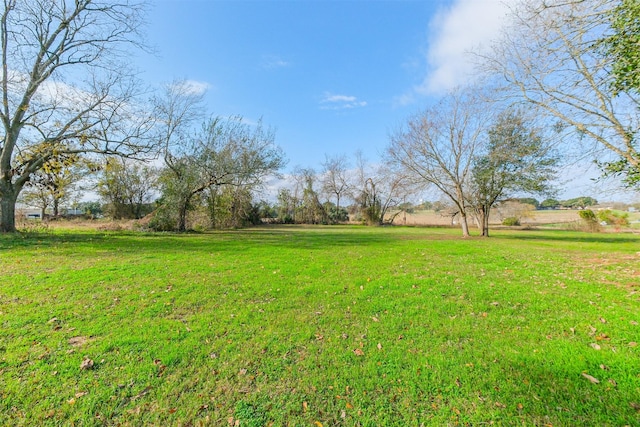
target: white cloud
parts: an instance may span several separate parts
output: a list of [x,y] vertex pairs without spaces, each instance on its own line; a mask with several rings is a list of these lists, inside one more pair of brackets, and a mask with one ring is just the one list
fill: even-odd
[[473,63],[470,56],[470,52],[477,52],[488,46],[490,42],[498,36],[500,29],[505,21],[508,10],[508,6],[502,0],[454,0],[449,8],[441,10],[430,23],[430,37],[427,55],[427,60],[429,71],[422,84],[414,88],[415,92],[423,95],[438,94],[468,82],[473,71]]
[[270,69],[285,68],[291,66],[290,62],[285,60],[278,56],[274,55],[263,55],[261,64],[262,68],[266,69]]
[[175,88],[177,90],[182,93],[190,95],[201,95],[211,88],[211,86],[209,83],[192,80],[184,80],[174,84],[176,86],[180,86]]
[[321,106],[321,109],[335,110],[344,109],[349,109],[361,107],[365,107],[367,104],[367,102],[358,100],[355,96],[325,93],[323,98],[320,102]]

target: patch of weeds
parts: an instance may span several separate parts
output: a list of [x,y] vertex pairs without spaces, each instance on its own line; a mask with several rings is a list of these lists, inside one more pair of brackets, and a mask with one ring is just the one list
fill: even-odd
[[245,427],[263,427],[266,422],[266,416],[260,408],[255,405],[241,400],[237,402],[235,409],[235,418],[239,423],[240,426]]

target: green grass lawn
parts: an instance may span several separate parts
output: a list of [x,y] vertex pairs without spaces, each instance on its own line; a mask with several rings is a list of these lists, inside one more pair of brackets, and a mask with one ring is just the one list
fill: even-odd
[[460,239],[458,230],[407,228],[318,227],[271,227],[236,231],[186,235],[113,232],[56,231],[40,235],[0,235],[0,425],[33,426],[38,425],[329,426],[554,425],[640,425],[640,287],[640,236],[629,234],[591,234],[561,231],[497,231],[491,239]]

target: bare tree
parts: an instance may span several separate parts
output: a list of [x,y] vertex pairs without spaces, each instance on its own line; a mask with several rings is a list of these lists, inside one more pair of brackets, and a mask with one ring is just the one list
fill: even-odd
[[139,30],[145,5],[134,0],[114,2],[107,0],[3,0],[0,12],[0,37],[1,53],[0,86],[2,101],[0,108],[0,119],[3,134],[0,143],[0,231],[15,231],[15,205],[18,195],[34,173],[56,155],[94,153],[133,156],[149,150],[149,141],[141,137],[153,125],[144,112],[135,111],[138,82],[124,60],[131,47],[141,47]]
[[382,225],[386,223],[390,224],[401,211],[397,212],[389,217],[388,214],[405,200],[415,189],[407,175],[402,171],[392,168],[386,164],[369,164],[359,151],[356,155],[356,182],[353,186],[353,196],[360,209],[361,214],[368,225]]
[[322,165],[323,166],[322,177],[322,187],[324,192],[328,195],[335,196],[336,200],[336,210],[340,211],[340,204],[341,198],[349,192],[350,186],[348,172],[349,166],[345,155],[330,157],[325,155],[325,160]]
[[415,184],[434,185],[453,202],[458,210],[463,236],[468,238],[467,207],[465,202],[468,198],[468,187],[474,157],[482,141],[487,115],[480,104],[470,93],[459,90],[446,95],[439,103],[409,119],[405,127],[391,136],[391,140],[386,152],[388,162],[398,169],[403,171]]
[[603,48],[601,42],[611,31],[611,19],[616,2],[608,0],[523,0],[513,10],[511,24],[482,61],[483,69],[500,79],[505,94],[513,101],[525,101],[563,127],[571,143],[579,140],[590,144],[580,146],[592,155],[596,150],[602,169],[640,180],[640,149],[638,142],[640,123],[640,94],[631,87],[616,84],[616,57]]
[[297,209],[299,213],[296,217],[297,221],[306,224],[318,224],[327,222],[327,214],[320,200],[319,195],[314,186],[318,180],[318,176],[313,168],[308,168],[296,167],[292,175],[295,182],[294,190],[294,194],[298,196],[299,202]]

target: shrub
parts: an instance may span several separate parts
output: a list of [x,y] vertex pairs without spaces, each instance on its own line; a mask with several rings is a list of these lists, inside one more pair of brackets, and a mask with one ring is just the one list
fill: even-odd
[[592,232],[600,230],[600,226],[596,215],[591,209],[585,209],[577,212],[581,220],[582,225],[584,231],[588,231]]
[[613,225],[618,227],[625,226],[629,225],[628,213],[623,213],[615,212],[611,210],[605,210],[598,212],[597,216],[599,220],[604,222],[609,225]]
[[519,218],[515,217],[507,217],[503,219],[502,224],[502,225],[509,226],[518,226],[520,225],[520,221]]

